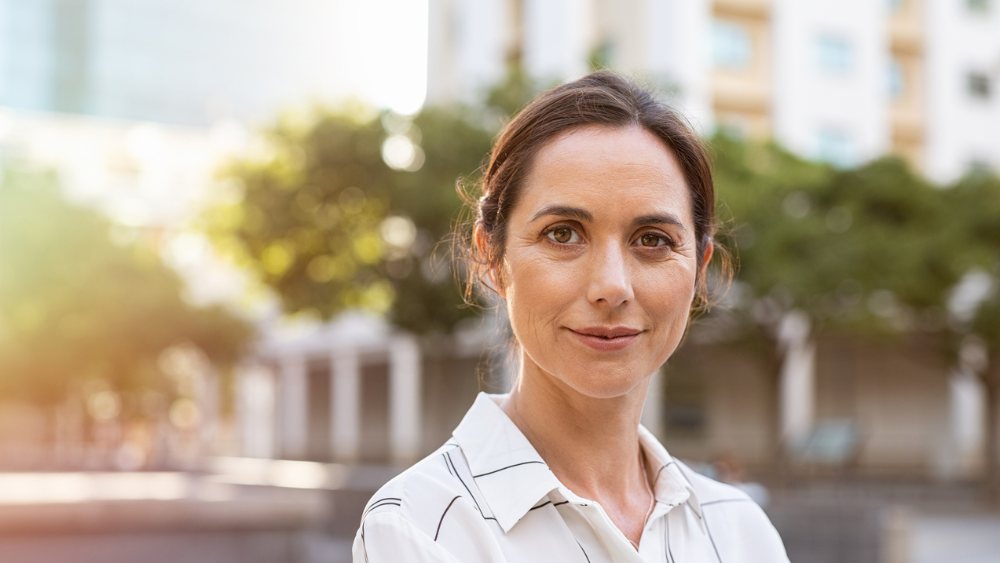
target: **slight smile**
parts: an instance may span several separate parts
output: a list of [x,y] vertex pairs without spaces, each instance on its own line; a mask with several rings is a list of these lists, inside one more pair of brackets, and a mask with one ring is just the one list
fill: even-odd
[[588,327],[578,329],[568,329],[575,338],[592,349],[599,351],[619,351],[629,347],[643,331],[626,327]]

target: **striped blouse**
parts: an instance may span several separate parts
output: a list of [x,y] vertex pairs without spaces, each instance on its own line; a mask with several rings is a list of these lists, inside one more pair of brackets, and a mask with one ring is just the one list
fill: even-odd
[[637,551],[597,503],[578,496],[561,484],[521,432],[498,406],[505,396],[480,394],[446,445],[381,487],[366,507],[353,546],[354,563],[521,563],[538,562],[603,563],[607,562],[728,563],[788,563],[788,559],[779,536],[761,509],[744,492],[701,476],[670,456],[653,435],[640,425],[640,443],[649,467],[657,467],[654,489],[655,505],[643,531]]

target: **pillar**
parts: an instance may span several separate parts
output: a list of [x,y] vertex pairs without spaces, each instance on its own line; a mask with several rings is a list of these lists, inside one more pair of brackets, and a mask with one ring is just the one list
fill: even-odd
[[300,354],[286,356],[280,360],[280,396],[281,400],[280,415],[280,444],[279,453],[283,458],[298,459],[305,457],[307,442],[307,368],[305,355]]
[[360,364],[356,350],[335,352],[331,359],[331,375],[333,379],[331,386],[331,445],[335,461],[344,462],[356,461],[359,453],[361,392],[360,385]]
[[779,330],[779,345],[784,351],[784,359],[781,369],[779,387],[779,396],[781,431],[782,442],[793,449],[803,443],[812,429],[814,421],[815,399],[815,344],[809,339],[810,321],[803,312],[794,311],[787,314],[782,321]]
[[408,464],[415,460],[420,453],[421,399],[421,357],[418,343],[413,336],[397,336],[390,341],[389,354],[389,396],[390,454],[392,461],[399,464]]
[[264,458],[274,458],[276,441],[275,430],[275,383],[271,371],[260,364],[240,367],[237,372],[238,384],[238,399],[237,404],[242,450],[242,455],[249,457]]

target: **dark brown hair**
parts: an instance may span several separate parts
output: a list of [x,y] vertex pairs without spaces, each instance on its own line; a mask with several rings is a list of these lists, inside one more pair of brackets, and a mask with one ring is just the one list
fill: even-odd
[[[602,70],[544,92],[517,114],[501,133],[493,148],[487,168],[481,182],[481,198],[469,200],[476,217],[474,225],[458,240],[464,240],[467,271],[466,299],[470,301],[474,285],[482,284],[490,288],[485,276],[491,270],[498,272],[504,257],[507,235],[507,221],[518,201],[521,189],[537,152],[557,136],[572,129],[590,125],[601,125],[613,128],[639,127],[655,135],[676,156],[690,191],[698,260],[702,260],[716,230],[715,198],[710,159],[700,139],[677,112],[629,79],[610,71]],[[704,309],[709,303],[708,286],[699,266],[694,310]],[[728,263],[723,255],[723,269],[728,271]],[[477,241],[475,226],[480,233]]]

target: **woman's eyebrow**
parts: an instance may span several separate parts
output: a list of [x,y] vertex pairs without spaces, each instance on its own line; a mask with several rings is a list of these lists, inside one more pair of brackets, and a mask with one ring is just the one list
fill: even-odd
[[682,231],[685,230],[683,223],[676,215],[669,213],[664,214],[658,214],[641,216],[634,219],[632,223],[633,228],[654,224],[665,224],[674,225],[681,228]]
[[583,209],[559,204],[551,204],[544,207],[534,214],[529,221],[529,223],[534,221],[544,216],[553,215],[571,218],[586,222],[593,222],[593,215],[589,212]]

